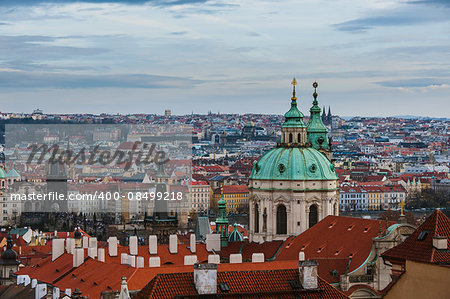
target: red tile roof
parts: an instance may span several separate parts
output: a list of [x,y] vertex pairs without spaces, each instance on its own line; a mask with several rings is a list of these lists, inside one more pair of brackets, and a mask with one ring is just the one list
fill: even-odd
[[[437,264],[450,264],[450,250],[438,250],[432,246],[432,241],[433,237],[441,236],[442,237],[447,237],[447,248],[450,248],[450,219],[445,214],[438,210],[435,210],[404,242],[388,250],[382,254],[383,258],[393,259],[402,261],[407,260]],[[423,240],[419,240],[418,237],[423,232],[428,232]]]
[[[242,269],[244,271],[217,272],[217,283],[227,283],[230,290],[229,292],[223,292],[218,286],[217,294],[224,296],[229,296],[236,295],[240,297],[251,298],[289,298],[295,294],[299,295],[303,298],[349,298],[319,277],[318,278],[318,290],[306,290],[302,289],[294,290],[290,285],[289,281],[295,280],[298,281],[299,274],[297,269],[268,270],[252,271],[246,271]],[[137,294],[135,298],[173,298],[178,295],[197,297],[198,295],[193,282],[193,274],[192,273],[184,273],[162,274],[156,276],[141,292]]]
[[[386,222],[376,220],[337,216],[328,216],[306,231],[299,235],[282,247],[277,255],[276,260],[291,260],[298,259],[298,255],[300,251],[305,252],[306,259],[349,259],[351,256],[351,261],[349,269],[350,272],[362,265],[369,255],[371,251],[373,243],[373,238],[377,237],[381,223],[382,231],[386,230]],[[394,224],[394,222],[389,222],[388,225]]]
[[[223,193],[226,194],[243,193],[247,193],[249,192],[248,187],[247,185],[224,185],[223,188]],[[221,188],[218,188],[214,190],[214,194],[220,194],[221,192]]]

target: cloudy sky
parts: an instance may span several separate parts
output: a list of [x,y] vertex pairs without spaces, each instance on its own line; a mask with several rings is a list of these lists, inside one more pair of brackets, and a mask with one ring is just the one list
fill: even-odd
[[288,108],[291,89],[290,82],[294,75],[299,82],[300,107],[305,114],[311,105],[312,84],[315,79],[319,84],[319,104],[331,106],[333,112],[343,116],[358,115],[369,116],[410,115],[450,117],[450,0],[304,0],[300,1],[246,0],[227,1],[179,0],[128,1],[124,0],[84,0],[78,1],[0,0],[0,112],[30,112],[38,107],[49,113],[163,113],[164,109],[171,109],[175,114],[216,112],[251,113],[284,113]]

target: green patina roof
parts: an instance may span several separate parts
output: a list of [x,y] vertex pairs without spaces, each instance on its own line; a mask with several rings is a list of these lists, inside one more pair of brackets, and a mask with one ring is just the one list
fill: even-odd
[[234,229],[229,236],[228,239],[229,242],[239,242],[243,241],[243,237],[241,233],[237,231],[237,225],[235,222],[234,227]]
[[0,179],[2,179],[6,178],[6,174],[5,170],[1,167],[0,168]]
[[11,169],[6,175],[6,177],[14,178],[16,177],[20,177],[20,176],[16,170],[15,169]]
[[262,156],[254,166],[251,174],[250,179],[273,180],[337,180],[338,177],[333,164],[327,159],[327,157],[317,150],[313,148],[287,148],[279,147],[271,150]]
[[291,100],[291,107],[289,111],[284,114],[285,120],[285,121],[282,126],[283,127],[306,127],[305,123],[303,121],[304,114],[297,108],[297,101],[296,97],[292,97]]
[[310,110],[311,116],[307,124],[307,132],[322,133],[328,133],[328,129],[326,127],[323,123],[320,115],[321,109],[318,105],[318,103],[316,99],[313,103],[313,105]]

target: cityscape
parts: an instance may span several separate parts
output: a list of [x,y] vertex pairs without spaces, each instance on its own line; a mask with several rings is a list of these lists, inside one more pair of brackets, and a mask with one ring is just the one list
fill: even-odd
[[406,298],[450,298],[450,93],[448,28],[450,4],[442,0],[301,1],[229,0],[49,0],[20,1],[0,0],[0,299],[23,299],[284,298]]

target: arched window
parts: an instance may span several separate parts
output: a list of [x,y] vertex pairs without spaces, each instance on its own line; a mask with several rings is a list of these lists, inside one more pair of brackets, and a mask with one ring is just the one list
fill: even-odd
[[310,228],[315,225],[318,221],[318,210],[316,205],[311,205],[309,209],[309,228]]
[[289,135],[289,143],[292,143],[293,141],[293,136],[291,132]]
[[283,235],[287,234],[287,218],[286,207],[283,205],[279,205],[277,209],[277,234],[279,234]]
[[258,204],[255,204],[255,220],[254,224],[255,226],[255,230],[254,228],[255,233],[259,233],[259,208]]
[[298,133],[297,139],[297,143],[300,143],[301,142],[300,138],[301,140],[300,136],[300,133]]

